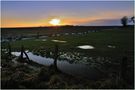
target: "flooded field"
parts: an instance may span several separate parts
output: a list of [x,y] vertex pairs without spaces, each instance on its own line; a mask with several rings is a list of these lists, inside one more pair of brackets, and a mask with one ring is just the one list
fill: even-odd
[[[76,56],[75,56],[72,58],[68,58],[71,57],[72,53],[71,55],[67,54],[64,54],[60,56],[61,59],[57,61],[57,65],[59,70],[61,70],[61,71],[66,73],[69,74],[76,76],[77,75],[87,78],[92,79],[97,79],[103,76],[99,75],[101,74],[100,70],[99,70],[95,68],[94,67],[94,62],[95,62],[97,61],[93,61],[93,64],[92,62],[90,66],[89,63],[91,62],[85,61],[89,58],[87,57],[82,57],[84,58],[83,60],[81,59],[74,61],[73,61],[74,57],[78,57]],[[40,56],[41,55],[35,55],[31,52],[29,52],[27,53],[30,59],[31,60],[40,64],[47,66],[53,65],[54,60],[53,58],[49,58],[48,56],[48,58]],[[12,54],[16,56],[20,56],[21,53],[19,52],[12,52]],[[94,60],[92,58],[92,57],[90,59]],[[79,73],[78,71],[79,69]],[[62,58],[63,57],[65,58]],[[95,64],[96,66],[96,63]]]
[[0,39],[1,47],[1,62],[0,66],[1,72],[1,89],[81,89],[131,89],[135,88],[134,77],[134,33],[135,18],[134,11],[134,0],[121,1],[123,0],[96,0],[98,1],[90,0],[73,0],[75,1],[68,0],[64,1],[56,0],[36,0],[36,2],[32,1],[21,0],[20,2],[16,0],[1,0],[1,41]]
[[[48,69],[53,68],[50,70],[54,70],[56,69],[51,67],[55,65],[57,66],[57,70],[62,71],[58,73],[63,75],[62,77],[58,75],[59,78],[66,77],[70,75],[70,80],[72,77],[73,82],[83,79],[84,80],[88,80],[87,83],[93,82],[94,83],[93,87],[95,87],[94,85],[98,85],[97,83],[101,82],[100,83],[99,85],[102,86],[102,81],[105,85],[109,85],[106,83],[110,79],[109,84],[116,83],[117,81],[121,82],[121,80],[118,80],[119,77],[123,77],[121,73],[126,72],[128,77],[127,82],[132,84],[133,76],[133,41],[132,43],[133,37],[133,32],[132,30],[126,31],[128,30],[117,30],[119,31],[113,30],[105,30],[101,32],[90,31],[92,32],[85,32],[58,34],[54,34],[49,36],[31,37],[24,37],[20,39],[19,38],[9,39],[3,39],[2,42],[2,62],[4,63],[1,68],[14,66],[12,68],[16,66],[25,65],[21,68],[24,68],[23,71],[28,70],[30,76],[34,72],[38,72],[38,74],[44,71],[45,75],[48,74],[47,76],[48,78],[53,76],[59,72],[52,73],[55,71],[48,71],[44,70],[42,71],[41,67],[45,67],[45,69]],[[127,63],[123,66],[123,60],[126,60]],[[21,55],[21,52],[23,52],[23,59],[20,59]],[[26,57],[28,56],[30,61],[33,61],[31,62],[26,62],[28,58]],[[41,66],[37,67],[33,66],[36,65],[36,64],[43,65]],[[128,65],[127,70],[121,68],[124,67]],[[7,73],[6,69],[3,69],[4,73]],[[28,67],[31,69],[26,69],[23,67]],[[9,64],[8,62],[7,61],[7,60],[11,60]],[[41,77],[45,77],[41,74],[40,78]],[[34,80],[37,80],[36,75]],[[7,66],[7,62],[8,64],[12,66]],[[77,78],[78,79],[73,79],[73,78]],[[66,83],[68,82],[70,81],[66,81]],[[18,61],[21,60],[23,61]],[[83,84],[82,82],[81,85]]]

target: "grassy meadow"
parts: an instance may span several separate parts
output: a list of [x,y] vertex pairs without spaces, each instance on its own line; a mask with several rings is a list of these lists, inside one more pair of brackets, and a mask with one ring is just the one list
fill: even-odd
[[[134,32],[133,27],[129,26],[129,27],[79,27],[76,26],[72,27],[68,26],[70,27],[61,27],[53,28],[55,27],[48,28],[44,28],[48,30],[42,30],[40,31],[41,28],[35,28],[31,30],[21,30],[17,29],[9,30],[2,29],[3,37],[14,36],[22,35],[23,36],[27,36],[34,35],[36,36],[38,32],[41,35],[45,35],[49,36],[43,39],[39,38],[35,38],[30,39],[24,40],[18,40],[6,42],[2,42],[2,50],[4,49],[8,49],[8,44],[12,45],[11,46],[11,51],[20,51],[22,45],[24,46],[25,50],[28,50],[32,52],[36,52],[41,53],[41,51],[44,53],[47,51],[53,52],[54,50],[54,46],[57,45],[59,46],[59,52],[76,52],[80,53],[85,56],[92,57],[110,57],[112,61],[111,62],[113,63],[109,64],[103,64],[103,65],[106,69],[101,70],[106,72],[104,73],[108,76],[94,81],[93,80],[89,80],[82,78],[84,77],[71,76],[65,73],[60,72],[56,72],[51,66],[51,68],[46,66],[40,65],[39,66],[35,64],[25,65],[23,63],[15,64],[13,61],[16,56],[8,56],[8,52],[2,51],[2,88],[56,88],[133,88],[133,66],[134,60],[133,62],[134,44]],[[123,57],[127,57],[128,59],[128,71],[127,76],[128,80],[124,81],[120,79],[119,81],[120,65],[121,61]],[[94,49],[82,49],[76,47],[81,45],[89,45],[94,46]],[[54,42],[51,40],[57,40],[66,41],[64,42]],[[58,36],[52,36],[52,34],[61,34]],[[93,32],[87,32],[91,30],[97,30]],[[13,82],[17,84],[16,86],[12,85]],[[39,85],[36,85],[35,81],[39,83]],[[65,33],[69,33],[68,35],[64,35]],[[108,46],[114,46],[113,48]],[[45,58],[46,54],[43,54]],[[104,71],[108,69],[108,72]],[[78,33],[82,33],[83,34],[78,34]],[[17,78],[12,78],[12,77],[16,77]],[[78,30],[76,29],[79,28]],[[117,64],[119,65],[114,65]]]
[[[91,32],[86,34],[80,35],[65,35],[50,37],[48,37],[47,36],[46,41],[42,41],[42,39],[37,39],[21,40],[10,42],[11,46],[14,49],[12,50],[20,49],[20,46],[23,45],[26,49],[31,50],[40,48],[53,49],[55,44],[58,44],[60,48],[60,50],[74,50],[87,52],[85,51],[89,52],[87,53],[92,52],[90,53],[95,52],[95,55],[99,55],[103,54],[105,55],[109,55],[109,54],[113,56],[113,55],[115,56],[120,55],[126,52],[133,52],[133,37],[134,33],[133,28],[126,29],[124,28],[117,28],[113,29],[108,29],[97,32]],[[77,49],[76,47],[80,45],[91,45],[95,47],[95,49],[91,50],[85,50]],[[53,42],[50,40],[59,40],[66,41],[66,43]],[[117,47],[115,48],[109,48],[108,45],[112,45]],[[31,34],[33,33],[31,30]],[[3,46],[5,46],[4,44]],[[22,33],[23,35],[23,32]]]

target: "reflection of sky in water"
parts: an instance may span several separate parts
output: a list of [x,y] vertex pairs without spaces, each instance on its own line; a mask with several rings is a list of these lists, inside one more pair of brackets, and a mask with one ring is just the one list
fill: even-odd
[[68,41],[56,40],[50,40],[54,42],[66,43]]
[[[62,71],[69,74],[74,75],[82,76],[92,79],[96,78],[100,76],[99,72],[95,69],[88,66],[89,65],[79,64],[73,64],[75,63],[71,64],[65,60],[63,61],[59,61],[58,59],[57,64],[58,68]],[[48,58],[40,56],[35,55],[30,52],[27,53],[30,59],[40,64],[48,66],[54,63],[52,62],[55,61],[51,58]],[[20,54],[20,52],[12,52],[13,55],[19,56]]]
[[[53,59],[49,58],[47,58],[35,55],[30,52],[28,53],[27,53],[30,59],[40,64],[47,65],[48,66],[52,64],[53,63]],[[13,55],[19,56],[20,54],[20,52],[12,52]],[[23,55],[24,57],[26,56],[24,55]]]
[[107,47],[111,48],[115,48],[117,47],[113,45],[109,45]]
[[94,47],[90,45],[83,45],[81,46],[77,46],[78,48],[83,49],[94,49]]

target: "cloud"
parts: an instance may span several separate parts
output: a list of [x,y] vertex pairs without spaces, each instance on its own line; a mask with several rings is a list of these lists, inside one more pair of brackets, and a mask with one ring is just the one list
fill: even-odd
[[90,25],[97,25],[102,26],[107,25],[105,26],[114,25],[121,25],[120,20],[118,19],[102,19],[100,20],[95,20],[95,21],[90,23]]
[[[120,19],[100,19],[98,20],[93,21],[91,22],[83,23],[80,25],[93,26],[120,26],[121,24],[121,23]],[[129,23],[127,24],[132,25],[134,23]]]

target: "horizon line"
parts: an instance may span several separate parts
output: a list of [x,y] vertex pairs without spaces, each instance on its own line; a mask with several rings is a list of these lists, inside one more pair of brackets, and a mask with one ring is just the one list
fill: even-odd
[[[122,25],[101,25],[95,26],[97,25],[92,26],[88,25],[60,25],[58,26],[36,26],[22,27],[0,27],[1,29],[8,28],[41,28],[54,27],[67,27],[65,26],[70,27],[68,26],[76,27],[80,27],[78,26],[83,27],[114,27],[112,26],[116,27],[114,26],[119,27],[121,26],[122,28]],[[135,26],[133,25],[126,25],[129,26]]]

